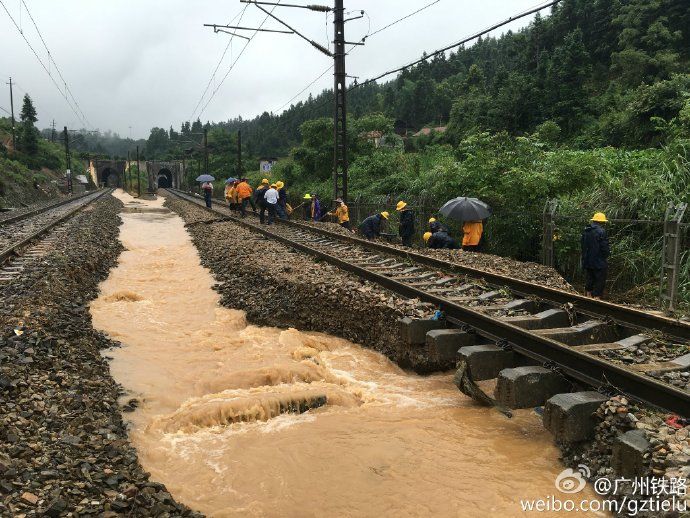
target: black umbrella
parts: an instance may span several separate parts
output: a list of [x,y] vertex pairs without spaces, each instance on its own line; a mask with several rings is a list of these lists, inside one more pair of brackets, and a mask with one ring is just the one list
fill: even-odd
[[476,198],[459,197],[446,202],[439,210],[440,213],[448,218],[460,221],[478,221],[487,218],[491,215],[491,209],[487,204]]

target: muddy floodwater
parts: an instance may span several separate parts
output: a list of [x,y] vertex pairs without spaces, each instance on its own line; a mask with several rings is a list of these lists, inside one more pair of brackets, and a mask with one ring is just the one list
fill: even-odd
[[[422,377],[403,371],[381,355],[341,339],[320,334],[248,325],[242,312],[220,307],[211,273],[200,265],[199,257],[179,216],[161,210],[163,201],[137,201],[120,191],[115,194],[126,203],[120,237],[126,249],[91,308],[95,327],[122,343],[122,347],[108,351],[113,376],[141,405],[125,417],[131,422],[130,435],[144,468],[178,500],[210,516],[285,516],[289,517],[392,516],[521,516],[520,500],[561,496],[553,482],[562,469],[557,452],[533,411],[519,411],[511,421],[497,412],[477,407],[453,386],[451,373]],[[586,488],[577,498],[594,498]]]

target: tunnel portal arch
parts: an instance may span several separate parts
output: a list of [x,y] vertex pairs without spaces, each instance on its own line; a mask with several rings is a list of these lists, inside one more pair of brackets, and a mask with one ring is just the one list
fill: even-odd
[[168,168],[163,168],[158,171],[157,177],[157,188],[168,188],[173,187],[173,174]]
[[119,172],[112,168],[106,166],[101,173],[101,177],[100,181],[102,185],[109,187],[115,187],[119,186]]

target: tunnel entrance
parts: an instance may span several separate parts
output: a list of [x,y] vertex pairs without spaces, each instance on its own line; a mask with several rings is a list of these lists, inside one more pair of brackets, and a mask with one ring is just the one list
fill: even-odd
[[119,186],[119,176],[118,172],[111,168],[107,167],[102,171],[101,176],[101,182],[104,186],[109,187],[115,187]]
[[171,171],[167,169],[162,169],[158,172],[157,179],[157,184],[158,188],[169,188],[173,186],[173,176]]

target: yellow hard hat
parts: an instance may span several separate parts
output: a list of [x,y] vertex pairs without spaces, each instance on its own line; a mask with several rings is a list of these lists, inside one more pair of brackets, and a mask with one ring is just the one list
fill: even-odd
[[277,181],[276,184],[277,188],[280,189],[284,187],[284,183],[281,181]]
[[387,220],[388,218],[389,220],[389,213],[386,211],[384,211],[380,213],[383,218]]
[[304,195],[303,199],[311,199],[311,195],[308,193]]
[[274,182],[274,184],[271,184],[270,187],[273,188],[277,188],[277,186]]
[[608,222],[608,221],[604,213],[600,212],[596,212],[591,219],[591,221],[596,222],[604,223]]
[[262,179],[261,183],[264,184],[268,185],[270,183],[268,179],[264,178],[265,179]]
[[429,224],[436,222],[436,219],[433,217],[431,217],[428,221]]
[[423,238],[425,242],[429,242],[428,241],[432,235],[432,233],[430,232],[426,232],[425,234],[424,232]]
[[401,200],[401,201],[398,202],[396,207],[396,211],[400,211],[404,209],[406,207],[407,203]]

